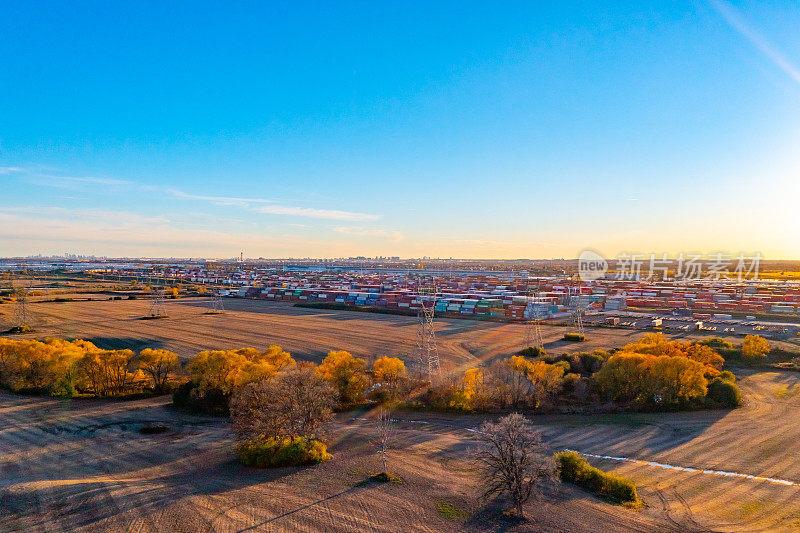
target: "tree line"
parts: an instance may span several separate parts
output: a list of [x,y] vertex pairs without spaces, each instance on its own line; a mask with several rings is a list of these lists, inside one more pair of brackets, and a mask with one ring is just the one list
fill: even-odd
[[146,391],[163,392],[169,389],[171,379],[180,368],[177,354],[166,350],[146,349],[136,353],[129,349],[111,350],[100,349],[91,342],[78,339],[70,341],[56,338],[48,338],[42,341],[32,340],[15,340],[0,338],[0,386],[16,392],[36,392],[65,397],[71,397],[80,394],[99,396],[114,396]]
[[[407,408],[461,411],[522,410],[544,410],[559,406],[600,405],[610,403],[637,409],[662,409],[737,406],[742,399],[731,373],[722,370],[725,360],[719,353],[730,354],[734,346],[717,337],[700,342],[671,341],[654,332],[613,352],[599,351],[552,355],[539,348],[529,348],[514,355],[430,381],[411,374],[402,358],[384,356],[370,363],[346,351],[331,350],[319,365],[293,359],[290,354],[275,344],[262,351],[252,348],[201,351],[182,366],[176,353],[161,349],[144,349],[137,353],[127,349],[105,350],[87,341],[49,338],[42,341],[0,339],[0,386],[15,391],[35,391],[68,397],[76,394],[111,396],[143,392],[164,393],[176,388],[173,400],[177,407],[227,416],[232,396],[247,384],[265,381],[293,367],[308,369],[335,389],[337,409],[367,402],[400,405]],[[744,357],[758,358],[769,352],[769,345],[761,337],[746,338],[741,351]]]

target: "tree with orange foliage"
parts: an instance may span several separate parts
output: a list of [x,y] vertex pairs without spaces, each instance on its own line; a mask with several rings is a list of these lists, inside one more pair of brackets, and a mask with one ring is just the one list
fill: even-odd
[[363,359],[355,357],[347,351],[330,351],[324,360],[316,369],[317,374],[338,389],[340,398],[340,402],[345,405],[355,403],[361,400],[363,392],[366,388],[369,382],[365,372],[366,364]]
[[745,358],[752,360],[765,357],[768,352],[769,352],[770,348],[768,341],[759,335],[746,335],[742,344],[742,353]]
[[471,411],[476,408],[476,404],[482,400],[484,395],[484,389],[483,372],[477,368],[467,369],[462,379],[460,386],[455,389],[449,403],[449,407],[457,410],[466,411]]
[[712,378],[719,374],[724,364],[724,359],[710,346],[698,343],[671,341],[667,340],[661,333],[648,333],[636,342],[628,344],[622,348],[622,352],[631,353],[647,354],[657,356],[684,357],[699,362],[705,366],[707,376]]
[[138,363],[139,369],[149,375],[153,385],[153,389],[160,392],[166,390],[167,383],[171,374],[180,368],[178,356],[176,353],[162,349],[144,349],[139,354]]
[[597,383],[610,399],[620,402],[633,402],[666,406],[680,404],[706,396],[708,382],[705,376],[707,368],[701,363],[683,356],[657,356],[646,354],[622,352],[612,356],[594,377]]
[[373,366],[373,377],[375,382],[385,384],[389,386],[394,386],[407,375],[405,364],[401,359],[385,356],[374,361]]

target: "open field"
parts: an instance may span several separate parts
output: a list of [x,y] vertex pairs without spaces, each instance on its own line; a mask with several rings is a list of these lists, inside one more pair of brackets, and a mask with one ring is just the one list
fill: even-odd
[[[244,530],[363,531],[460,531],[505,530],[510,525],[478,502],[479,483],[468,453],[482,416],[401,412],[396,448],[389,467],[407,480],[403,485],[364,484],[364,479],[379,469],[369,413],[343,413],[329,428],[333,461],[307,469],[250,470],[237,464],[227,421],[172,412],[166,398],[132,401],[43,399],[0,393],[0,530],[240,531]],[[544,502],[529,502],[526,513],[535,521],[515,529],[554,531],[755,531],[800,528],[800,427],[793,421],[800,407],[800,373],[738,371],[746,406],[738,410],[651,414],[553,415],[533,417],[551,451],[566,449],[619,459],[589,457],[593,465],[633,479],[648,507],[637,511],[607,504],[569,485],[547,486]],[[226,300],[226,314],[206,314],[210,301],[197,297],[166,302],[170,319],[142,320],[151,303],[146,300],[50,302],[31,302],[37,331],[33,336],[81,337],[107,348],[166,347],[187,358],[203,349],[280,344],[298,358],[319,361],[329,349],[345,349],[368,358],[390,355],[410,356],[416,337],[415,317],[297,308],[289,304],[239,299]],[[448,367],[467,366],[520,349],[523,326],[451,319],[437,321],[440,354]],[[589,330],[586,343],[566,343],[560,340],[567,327],[543,327],[547,350],[554,352],[613,348],[638,338],[642,331],[602,328]],[[437,513],[437,500],[467,510],[467,518],[450,520]],[[137,429],[154,421],[169,426],[165,434],[144,436]],[[0,308],[0,328],[10,313],[11,305]],[[672,338],[697,338],[682,333]]]
[[[207,314],[211,302],[205,298],[188,298],[165,301],[169,319],[141,320],[147,313],[151,302],[145,299],[113,301],[33,302],[28,307],[34,315],[35,333],[28,337],[58,336],[90,340],[102,348],[167,348],[187,359],[203,349],[226,349],[250,346],[260,348],[270,344],[278,344],[298,358],[319,362],[330,349],[343,349],[368,359],[389,355],[410,359],[416,340],[416,318],[347,311],[298,308],[290,304],[257,300],[225,299],[226,313],[218,315]],[[448,367],[473,365],[479,361],[514,352],[522,348],[523,325],[456,319],[437,319],[438,347],[443,364]],[[621,346],[641,336],[641,331],[623,329],[601,328],[588,330],[588,341],[581,343],[568,343],[561,340],[568,327],[542,326],[545,348],[554,354],[564,351],[606,349]],[[0,307],[0,328],[7,329],[13,305],[7,304]],[[699,338],[696,334],[667,334],[671,338]]]
[[[333,460],[318,467],[251,470],[236,463],[227,421],[173,412],[164,398],[129,402],[44,399],[0,394],[0,530],[231,531],[263,530],[344,531],[468,531],[508,529],[492,511],[480,510],[475,497],[479,487],[467,453],[472,443],[471,429],[480,424],[482,417],[401,413],[396,449],[390,455],[390,467],[407,480],[403,485],[363,484],[363,479],[379,469],[379,459],[369,441],[374,434],[368,413],[343,413],[329,428]],[[737,411],[625,415],[534,417],[552,451],[568,448],[595,454],[619,456],[697,469],[715,469],[800,482],[800,457],[796,452],[800,428],[792,422],[800,406],[800,374],[771,372],[740,377],[747,404]],[[517,530],[572,531],[748,531],[788,529],[800,524],[800,486],[696,472],[680,471],[639,463],[592,459],[592,463],[635,480],[648,507],[637,511],[604,503],[569,485],[547,487],[544,502],[529,502],[526,511],[534,521]],[[475,514],[456,522],[438,515],[435,502],[446,501]],[[144,436],[136,430],[150,421],[168,425],[167,433]]]

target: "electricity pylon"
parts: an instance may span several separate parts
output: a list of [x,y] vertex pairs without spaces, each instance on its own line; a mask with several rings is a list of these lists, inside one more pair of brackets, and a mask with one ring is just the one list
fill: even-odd
[[224,307],[222,299],[218,291],[212,292],[211,309],[211,313],[219,314],[224,313]]
[[153,288],[153,299],[152,297],[149,313],[149,317],[154,318],[162,318],[167,317],[167,315],[164,303],[164,287],[163,285],[157,289],[152,287],[152,281],[151,284],[151,288]]
[[572,313],[572,321],[577,333],[580,335],[585,335],[585,331],[583,323],[583,317],[585,310],[581,302],[581,292],[579,287],[577,294],[574,306]]
[[427,372],[430,379],[440,371],[440,364],[435,334],[434,322],[434,309],[436,301],[436,286],[424,287],[420,285],[417,290],[420,301],[420,308],[418,311],[418,334],[416,355],[420,364],[424,369],[427,365]]
[[14,292],[16,301],[12,321],[12,326],[30,326],[31,317],[27,305],[27,290],[24,286],[17,288]]
[[527,320],[524,335],[522,348],[534,347],[543,348],[543,339],[540,325],[541,315],[541,303],[538,302],[533,288],[531,287],[528,292],[526,309],[524,315]]

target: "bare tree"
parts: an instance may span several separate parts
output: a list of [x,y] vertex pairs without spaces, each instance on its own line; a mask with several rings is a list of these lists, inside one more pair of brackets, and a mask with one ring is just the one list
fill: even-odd
[[477,434],[480,441],[484,444],[476,453],[478,461],[485,467],[483,481],[485,486],[484,497],[507,494],[513,502],[518,518],[524,518],[523,505],[542,481],[555,478],[556,468],[554,459],[545,452],[541,440],[541,434],[533,429],[527,419],[519,413],[514,413],[501,418],[496,422],[484,422]]
[[382,458],[383,472],[388,474],[387,466],[388,450],[390,449],[396,429],[395,423],[391,416],[391,411],[381,408],[378,418],[376,422],[378,434],[377,443],[378,450]]
[[338,393],[328,382],[316,375],[312,368],[292,366],[265,380],[246,385],[232,397],[230,406],[231,416],[236,437],[239,442],[264,437],[303,437],[316,438],[323,423],[331,417],[333,409],[337,404]]

